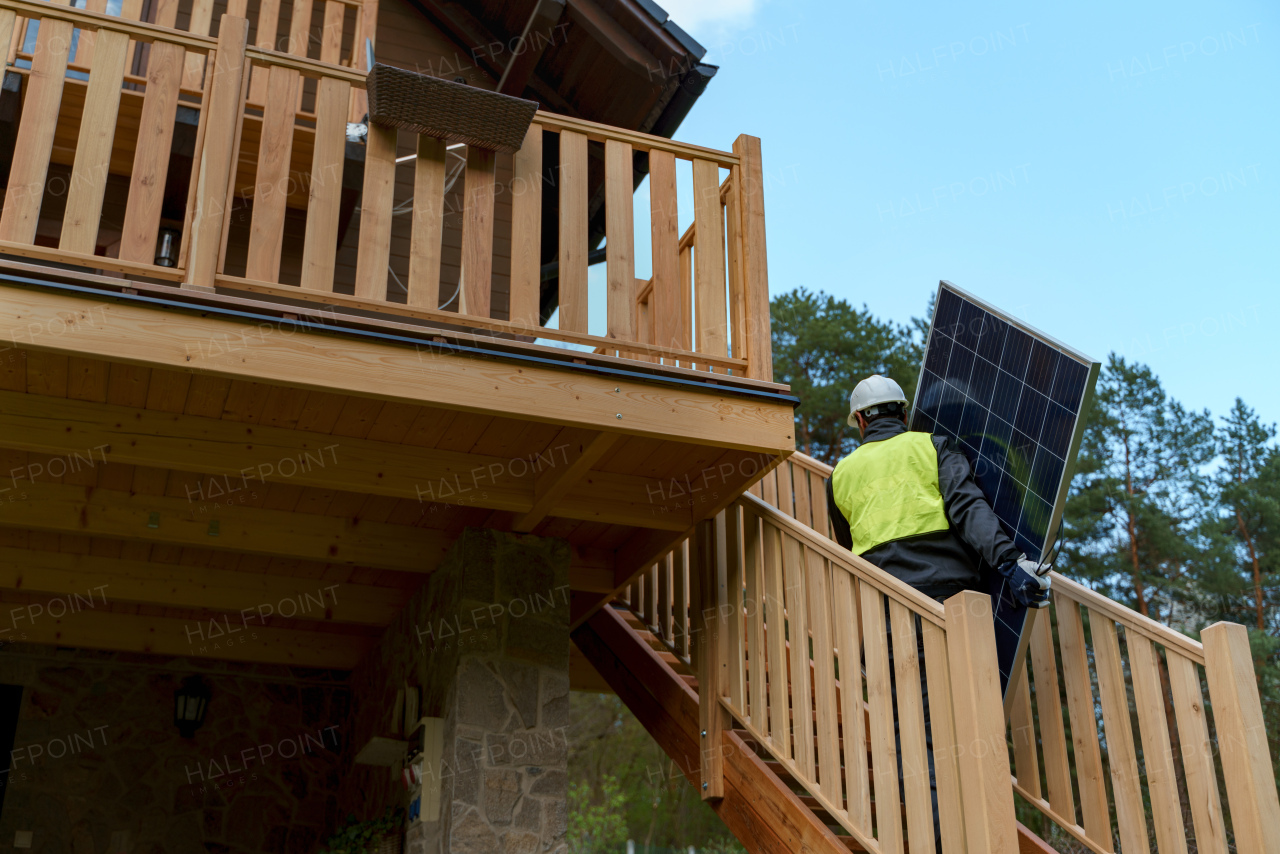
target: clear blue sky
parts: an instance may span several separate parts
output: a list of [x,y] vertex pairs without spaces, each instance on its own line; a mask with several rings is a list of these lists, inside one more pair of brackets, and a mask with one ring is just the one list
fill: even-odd
[[801,285],[835,294],[899,322],[920,314],[940,278],[950,279],[1100,360],[1112,351],[1151,365],[1173,396],[1222,416],[1239,394],[1268,421],[1280,421],[1280,53],[1280,9],[1275,2],[1026,4],[866,3],[766,0],[660,0],[672,17],[706,45],[719,72],[676,136],[683,140],[727,149],[740,131],[763,138],[770,280],[774,295]]

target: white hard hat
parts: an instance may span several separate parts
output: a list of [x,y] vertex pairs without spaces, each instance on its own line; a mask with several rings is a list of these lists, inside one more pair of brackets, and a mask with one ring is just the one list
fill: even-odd
[[898,403],[905,406],[907,402],[901,387],[893,380],[877,373],[859,382],[850,396],[850,414],[848,418],[848,425],[856,426],[855,414],[881,404]]

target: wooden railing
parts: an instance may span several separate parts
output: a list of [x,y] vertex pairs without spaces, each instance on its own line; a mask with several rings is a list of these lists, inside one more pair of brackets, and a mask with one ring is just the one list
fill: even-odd
[[[931,736],[939,799],[939,822],[944,852],[1015,852],[1017,847],[1008,761],[1000,719],[989,712],[1000,704],[989,596],[966,592],[941,605],[844,550],[791,515],[752,495],[744,495],[629,586],[623,599],[675,655],[696,668],[701,709],[703,796],[716,798],[722,791],[722,732],[730,726],[745,729],[850,835],[871,852],[932,851],[935,837],[926,735]],[[929,718],[926,723],[922,686],[927,686]],[[807,457],[793,469],[808,475]],[[900,736],[895,737],[895,704]]]
[[751,487],[750,493],[786,514],[826,536],[830,536],[830,526],[825,486],[825,482],[832,474],[832,467],[803,453],[796,452],[764,476],[759,482]]
[[[1247,633],[1243,626],[1220,622],[1202,631],[1203,644],[1055,573],[1052,612],[1041,612],[1034,627],[1027,670],[1022,673],[1010,716],[1017,792],[1082,844],[1096,852],[1149,851],[1152,834],[1160,854],[1194,852],[1224,854],[1228,851],[1274,851],[1280,849],[1280,810]],[[1224,811],[1221,790],[1225,784],[1228,810]]]
[[[26,44],[17,33],[38,20],[28,85],[4,224],[0,226],[0,252],[181,283],[401,316],[438,325],[528,339],[547,339],[628,358],[768,380],[772,375],[759,140],[742,135],[730,153],[539,112],[520,151],[510,158],[371,125],[363,151],[363,177],[352,171],[347,121],[362,108],[365,73],[338,63],[364,63],[359,39],[365,8],[349,0],[327,0],[319,38],[309,28],[313,4],[297,2],[286,53],[247,43],[248,20],[229,13],[221,18],[216,41],[203,33],[209,22],[193,14],[192,32],[31,0],[0,0],[0,43]],[[589,233],[588,160],[593,146],[603,151],[607,289],[603,306],[589,306],[587,282]],[[181,108],[199,115],[184,219],[161,222],[174,119]],[[71,183],[87,188],[69,197],[61,241],[36,236],[49,166],[60,154],[75,161]],[[633,213],[634,156],[649,159],[652,275],[638,301]],[[133,175],[122,237],[104,251],[99,230],[109,175]],[[542,228],[558,228],[559,327],[542,325]],[[112,131],[129,120],[121,101],[141,101],[139,140],[126,164]],[[161,226],[181,236],[178,258],[156,263]],[[677,200],[675,171],[682,160],[692,168],[692,199]],[[76,52],[89,79],[66,78],[73,29],[82,33]],[[543,223],[541,198],[546,191],[559,193],[559,222]],[[55,145],[55,128],[75,120],[82,113],[76,143]],[[542,146],[551,133],[559,136],[559,160],[545,170]],[[692,208],[694,224],[683,240],[676,230],[679,202]],[[147,45],[144,76],[130,76],[138,44]],[[268,25],[257,36],[262,45],[279,42]],[[160,5],[156,20],[173,18],[175,3]],[[455,156],[466,165],[450,176],[445,160]],[[87,90],[63,105],[63,87]],[[599,313],[606,323],[592,335],[589,319]]]

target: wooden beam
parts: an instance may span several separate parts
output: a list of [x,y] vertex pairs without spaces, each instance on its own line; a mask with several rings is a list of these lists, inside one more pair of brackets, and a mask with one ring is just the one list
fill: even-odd
[[565,0],[539,0],[530,16],[499,82],[496,91],[503,94],[521,96],[532,74],[547,46],[555,41],[555,26],[565,11]]
[[[534,509],[539,477],[559,474],[572,463],[569,440],[530,450],[530,457],[498,457],[416,447],[383,442],[38,395],[0,391],[0,447],[66,456],[70,465],[82,458],[90,465],[95,454],[106,461],[214,475],[231,487],[276,482],[409,499],[424,503],[461,504],[526,514]],[[689,512],[654,514],[651,498],[653,481],[639,477],[598,471],[587,485],[571,479],[542,512],[582,520],[681,530],[689,525]]]
[[[59,617],[52,616],[47,609],[39,618],[13,627],[0,637],[32,643],[164,655],[224,659],[249,662],[352,670],[375,642],[375,638],[365,635],[259,626],[247,628],[223,638],[191,636],[195,622],[186,619],[129,614],[87,608]],[[25,597],[16,599],[12,593],[0,593],[0,603],[29,604]]]
[[9,487],[23,498],[7,502],[0,522],[3,526],[241,552],[346,565],[373,567],[423,573],[434,570],[454,539],[443,531],[340,517],[279,511],[228,504],[228,499],[191,500],[34,481]]
[[611,433],[596,433],[575,443],[572,450],[566,454],[566,464],[546,470],[538,477],[534,490],[534,502],[531,509],[517,518],[513,524],[513,530],[523,532],[531,531],[547,516],[550,511],[582,478],[614,443],[619,436]]
[[0,548],[0,587],[65,597],[79,596],[89,598],[100,595],[104,601],[146,603],[185,608],[225,611],[257,626],[271,616],[378,626],[389,625],[409,595],[404,589],[332,582],[322,578],[281,576],[267,573],[239,572],[200,566],[188,566],[29,549]]
[[[452,353],[338,335],[292,331],[282,335],[276,327],[44,291],[6,288],[0,308],[0,338],[42,350],[123,361],[138,365],[193,370],[219,376],[537,421],[752,451],[777,452],[794,448],[793,410],[789,404],[685,387],[674,389],[632,379]],[[67,334],[33,334],[32,330],[48,330],[67,328]]]
[[665,66],[642,44],[622,27],[615,19],[605,12],[592,0],[570,0],[568,16],[576,24],[582,27],[599,45],[625,68],[637,75],[652,79],[655,75],[660,79],[665,76],[664,71]]

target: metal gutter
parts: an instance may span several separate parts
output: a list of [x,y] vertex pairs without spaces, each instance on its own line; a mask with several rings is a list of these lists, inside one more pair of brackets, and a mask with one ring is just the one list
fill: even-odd
[[466,345],[433,339],[449,332],[441,330],[426,330],[422,337],[368,330],[208,305],[197,306],[181,301],[140,294],[108,292],[84,286],[0,273],[0,281],[20,286],[41,288],[148,306],[156,306],[188,313],[212,315],[235,320],[289,324],[299,330],[430,349],[438,353],[482,358],[548,367],[588,374],[698,390],[705,393],[721,393],[743,398],[790,404],[795,409],[801,401],[793,395],[671,376],[663,376],[608,366],[587,364],[479,346]]

